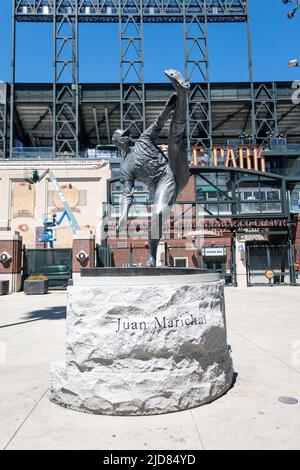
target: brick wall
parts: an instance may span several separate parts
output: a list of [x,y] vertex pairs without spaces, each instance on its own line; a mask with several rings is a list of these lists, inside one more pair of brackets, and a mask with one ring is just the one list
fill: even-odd
[[195,198],[196,192],[196,178],[193,174],[190,178],[188,183],[186,187],[184,188],[183,189],[177,198],[177,201],[194,201],[197,199]]
[[[77,273],[80,272],[81,268],[89,268],[95,266],[95,242],[94,238],[92,239],[73,239],[73,247],[72,268],[73,272]],[[77,258],[77,254],[81,251],[83,251],[88,254],[88,258],[85,262],[80,262]]]
[[[129,265],[132,259],[134,264],[144,264],[148,257],[148,244],[147,239],[133,240],[122,238],[119,239],[109,240],[109,247],[113,255],[113,262],[115,267],[120,267]],[[192,248],[192,241],[189,239],[170,239],[166,241],[168,248],[168,266],[175,266],[174,258],[188,258],[188,266],[198,268],[202,266],[201,247],[197,246],[197,242],[195,242],[195,248]],[[231,245],[231,239],[230,234],[222,237],[209,237],[205,239],[205,246],[210,245],[224,245],[227,249],[227,268],[228,270],[230,265]],[[128,245],[124,248],[119,247],[119,243]],[[133,253],[132,257],[130,255],[130,245],[131,243]]]
[[[113,256],[113,260],[114,266],[119,267],[126,266],[130,264],[130,259],[135,264],[144,264],[148,257],[148,243],[146,239],[135,240],[121,239],[115,240],[109,240],[109,247],[112,252]],[[123,244],[127,244],[126,248],[120,248],[118,243]],[[132,247],[132,257],[130,254],[130,243]]]
[[0,274],[6,273],[13,274],[17,274],[21,273],[22,261],[22,240],[13,240],[1,241],[0,239],[0,253],[4,252],[4,251],[8,253],[12,258],[8,263],[4,264],[0,261]]
[[296,245],[300,245],[300,215],[296,215],[298,216],[295,216],[295,220],[296,224],[293,235],[294,235],[294,241]]
[[200,268],[200,261],[199,250],[196,246],[194,249],[186,249],[186,240],[169,240],[168,243],[168,262],[169,266],[175,266],[175,258],[188,258],[188,267],[193,268]]

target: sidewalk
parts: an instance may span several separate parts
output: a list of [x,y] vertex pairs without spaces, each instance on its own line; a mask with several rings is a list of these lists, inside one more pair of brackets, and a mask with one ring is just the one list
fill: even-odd
[[224,396],[211,404],[189,411],[166,415],[143,417],[114,417],[85,414],[65,409],[49,402],[49,364],[64,357],[65,316],[66,292],[54,292],[44,296],[26,296],[22,293],[0,297],[0,449],[15,449],[236,449],[300,449],[300,405],[284,405],[277,400],[281,396],[292,396],[300,399],[300,288],[277,287],[241,289],[226,288],[226,304],[229,342],[232,350],[235,371],[237,375],[235,386]]

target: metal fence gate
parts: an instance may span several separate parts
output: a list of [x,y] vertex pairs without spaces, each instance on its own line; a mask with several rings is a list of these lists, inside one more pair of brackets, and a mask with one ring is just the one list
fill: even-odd
[[96,247],[96,267],[112,267],[113,265],[113,255],[109,247],[103,246],[97,244]]
[[68,280],[72,278],[72,249],[24,249],[23,268],[24,278],[25,278],[31,275],[42,274],[48,277],[49,281],[49,290],[64,289],[68,286]]
[[291,284],[290,267],[290,262],[289,245],[270,245],[266,244],[264,245],[250,245],[246,246],[246,256],[247,282],[248,286],[261,285],[287,285]]

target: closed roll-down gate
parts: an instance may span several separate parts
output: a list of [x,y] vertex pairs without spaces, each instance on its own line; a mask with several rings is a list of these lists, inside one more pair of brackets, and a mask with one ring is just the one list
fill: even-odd
[[247,282],[249,286],[258,285],[288,285],[291,283],[290,274],[290,268],[289,249],[288,245],[250,245],[246,247]]
[[49,290],[66,289],[68,282],[72,277],[72,249],[24,249],[24,255],[23,270],[25,279],[31,275],[42,274],[48,277],[49,281]]

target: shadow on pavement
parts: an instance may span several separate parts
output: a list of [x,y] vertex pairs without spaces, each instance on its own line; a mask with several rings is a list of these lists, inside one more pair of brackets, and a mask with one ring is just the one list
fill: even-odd
[[235,371],[233,374],[233,377],[231,385],[228,391],[229,391],[234,388],[235,385],[237,381],[238,375],[237,371],[236,373]]
[[19,322],[3,325],[0,326],[0,328],[4,328],[17,325],[24,324],[36,321],[45,320],[60,320],[66,318],[66,306],[54,306],[48,308],[36,310],[27,313],[23,318],[24,320]]
[[54,307],[50,307],[43,309],[37,310],[27,313],[25,318],[31,320],[35,319],[40,320],[46,319],[49,320],[56,320],[65,319],[66,317],[66,306],[52,306]]

